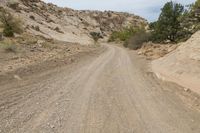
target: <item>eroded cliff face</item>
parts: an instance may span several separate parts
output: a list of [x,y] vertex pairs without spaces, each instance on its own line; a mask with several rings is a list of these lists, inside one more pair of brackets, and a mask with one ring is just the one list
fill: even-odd
[[164,80],[166,80],[174,82],[179,84],[187,89],[190,89],[200,94],[200,31],[199,31],[193,35],[189,40],[181,44],[180,45],[176,50],[161,58],[152,62],[152,68],[156,75]]
[[7,8],[14,14],[19,17],[23,20],[25,29],[29,32],[36,35],[40,35],[48,38],[52,38],[58,40],[70,42],[77,42],[81,44],[89,44],[94,43],[90,36],[90,32],[99,32],[104,36],[108,36],[113,30],[117,30],[124,27],[133,26],[137,27],[148,24],[146,20],[138,16],[132,14],[116,12],[108,11],[103,12],[97,11],[81,11],[75,10],[68,8],[62,8],[52,4],[48,4],[42,1],[38,0],[17,0],[13,1],[1,0],[1,5]]

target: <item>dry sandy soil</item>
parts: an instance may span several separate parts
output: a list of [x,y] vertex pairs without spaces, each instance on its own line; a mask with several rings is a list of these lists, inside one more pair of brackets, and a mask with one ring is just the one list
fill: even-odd
[[146,43],[139,49],[137,51],[139,55],[145,56],[147,60],[153,60],[158,59],[165,56],[166,55],[172,52],[172,51],[176,50],[177,47],[181,45],[177,44],[155,44],[151,42],[147,42],[149,43]]
[[15,80],[9,83],[2,83],[0,89],[0,133],[112,133],[200,133],[200,126],[199,97],[189,92],[185,92],[178,86],[171,83],[163,82],[159,80],[152,74],[148,68],[148,62],[138,56],[133,51],[129,51],[117,46],[104,44],[105,49],[100,52],[82,55],[79,60],[70,64],[61,66],[38,74],[33,74],[25,79],[21,80]]
[[167,81],[171,81],[176,83],[182,86],[186,89],[190,89],[195,92],[200,94],[200,44],[200,31],[198,31],[189,39],[185,42],[178,44],[179,46],[177,49],[161,58],[157,59],[152,62],[152,69],[157,76],[163,80]]

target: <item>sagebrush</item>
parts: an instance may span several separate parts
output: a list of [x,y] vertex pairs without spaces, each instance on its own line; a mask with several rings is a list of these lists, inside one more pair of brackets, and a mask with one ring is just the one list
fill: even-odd
[[3,29],[3,35],[7,37],[12,37],[14,36],[14,32],[15,33],[21,34],[23,32],[23,28],[21,19],[17,18],[16,18],[9,12],[5,9],[4,8],[0,8],[0,22],[2,23]]
[[90,32],[90,34],[95,42],[96,44],[100,38],[102,38],[104,37],[100,34],[102,33],[97,32]]

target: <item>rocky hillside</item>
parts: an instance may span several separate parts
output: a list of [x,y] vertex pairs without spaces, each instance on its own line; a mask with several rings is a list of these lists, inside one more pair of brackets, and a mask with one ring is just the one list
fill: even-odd
[[146,20],[138,16],[132,14],[116,12],[108,11],[103,12],[97,11],[81,11],[75,10],[68,8],[62,8],[55,6],[57,5],[49,4],[39,0],[1,0],[1,5],[9,9],[14,14],[19,17],[23,20],[26,31],[32,34],[36,35],[40,35],[46,38],[52,38],[58,40],[70,42],[77,42],[81,44],[91,44],[93,41],[90,36],[90,32],[100,32],[103,36],[107,36],[111,31],[116,30],[120,28],[129,26],[131,25],[136,26],[140,26],[144,24],[148,24]]
[[176,50],[161,58],[152,62],[152,66],[153,70],[156,74],[156,75],[164,80],[175,82],[186,88],[186,90],[190,89],[200,94],[200,46],[200,40],[199,35],[200,37],[200,31],[199,31],[193,35],[189,40],[181,44],[180,45]]

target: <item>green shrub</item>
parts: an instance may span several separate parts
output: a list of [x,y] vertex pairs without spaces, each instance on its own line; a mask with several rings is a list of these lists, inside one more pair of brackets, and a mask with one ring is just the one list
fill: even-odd
[[131,27],[127,27],[129,28],[125,28],[119,31],[116,31],[112,33],[108,41],[110,42],[117,41],[124,41],[123,46],[131,49],[135,49],[135,50],[141,47],[143,43],[149,41],[150,39],[150,33],[146,33],[146,31],[144,27],[135,27],[137,28]]
[[102,38],[103,38],[101,34],[102,33],[96,32],[90,32],[90,34],[95,42],[95,43],[98,42],[99,39]]
[[15,18],[13,15],[3,8],[1,8],[0,11],[0,22],[2,23],[3,27],[3,32],[4,36],[8,37],[12,37],[14,36],[14,32],[15,33],[21,34],[23,32],[22,23],[20,19],[19,18]]
[[200,0],[196,0],[196,2],[192,5],[192,9],[195,10],[200,8]]
[[9,26],[5,26],[3,31],[3,35],[7,37],[13,37],[14,35],[13,29]]
[[161,13],[157,21],[149,24],[149,27],[152,35],[151,37],[151,41],[158,43],[169,43],[169,42],[173,43],[177,43],[185,41],[190,38],[192,34],[193,34],[197,31],[200,30],[200,0],[195,0],[197,1],[193,4],[189,5],[187,9],[185,10],[183,5],[177,3],[172,1],[165,4],[161,11]]
[[118,31],[115,31],[111,34],[109,39],[108,42],[121,41],[126,41],[130,39],[130,37],[131,37],[138,32],[142,31],[143,30],[145,29],[143,28],[136,28],[132,27],[128,27],[123,29],[122,29]]

